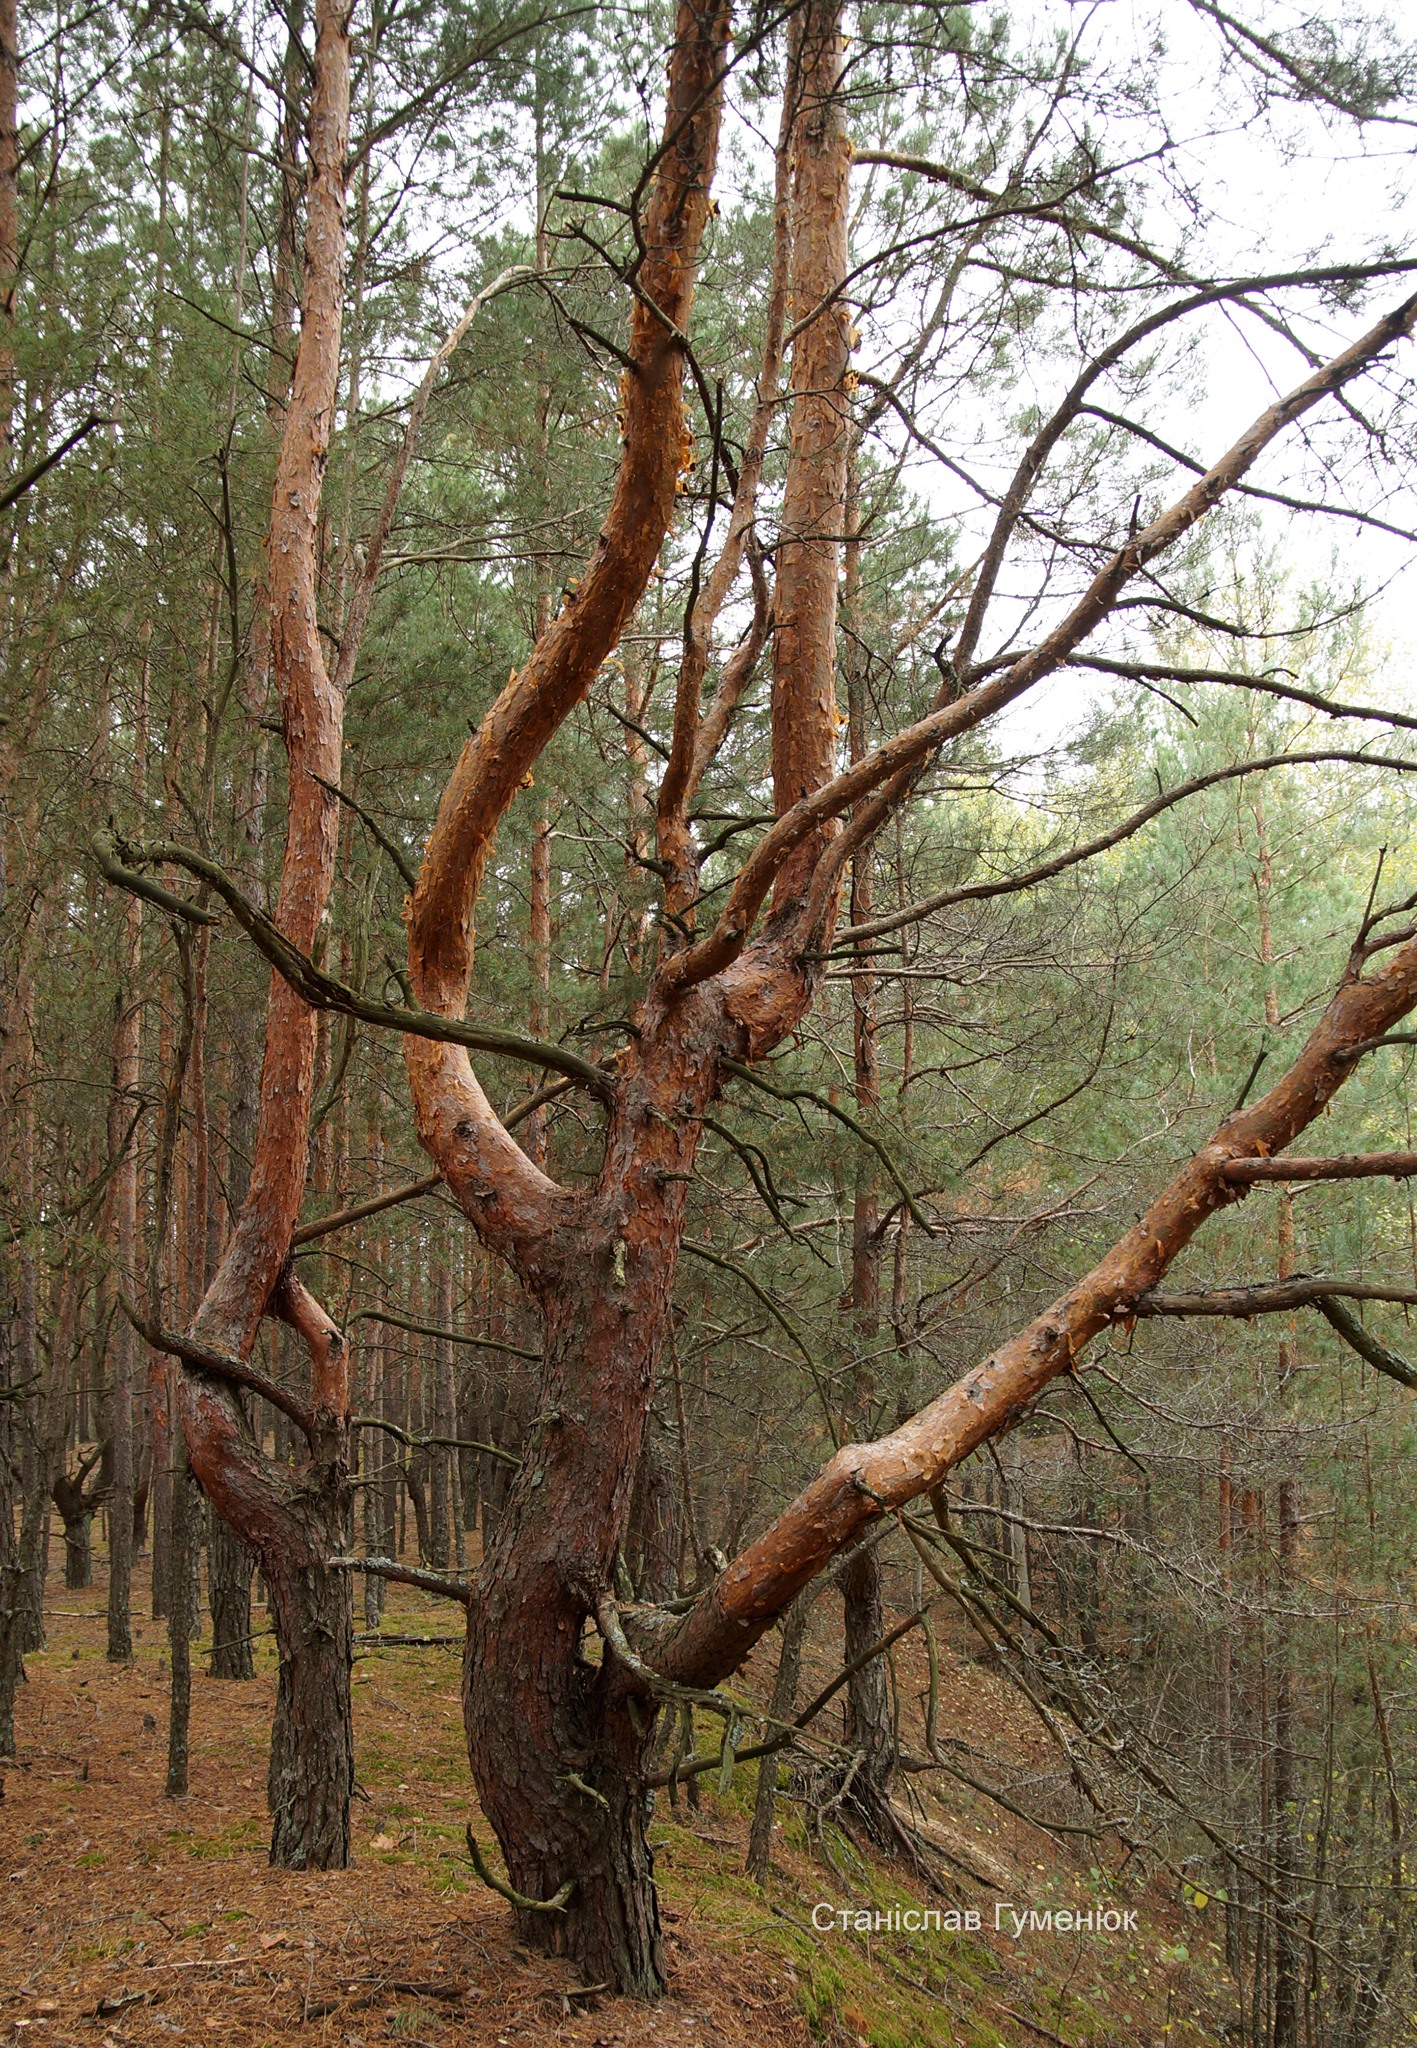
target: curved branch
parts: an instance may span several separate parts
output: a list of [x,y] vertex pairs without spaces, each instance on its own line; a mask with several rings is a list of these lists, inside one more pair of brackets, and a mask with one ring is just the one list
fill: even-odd
[[[413,1007],[374,1002],[323,970],[286,938],[274,921],[249,900],[218,863],[175,842],[161,841],[124,848],[130,859],[181,866],[204,881],[225,901],[244,931],[284,980],[313,1009],[327,1009],[405,1034],[456,1045],[542,1067],[579,1083],[604,1101],[614,1101],[614,1078],[578,1055],[554,1044]],[[110,861],[111,877],[125,887],[142,878],[115,861]]]
[[1194,683],[1215,683],[1252,690],[1283,700],[1304,704],[1333,718],[1377,721],[1417,731],[1417,716],[1370,706],[1340,702],[1300,687],[1297,682],[1277,683],[1271,675],[1253,676],[1239,671],[1114,659],[1076,654],[1069,658],[1067,665],[1132,679]]
[[539,1912],[564,1912],[575,1889],[576,1881],[572,1878],[565,1881],[548,1900],[537,1900],[525,1895],[494,1875],[484,1860],[469,1824],[465,1829],[468,1851],[474,1870],[485,1886],[519,1910]]
[[971,179],[951,167],[920,156],[883,150],[861,150],[853,152],[853,166],[879,166],[898,169],[944,185],[988,209],[976,219],[951,223],[950,232],[977,234],[983,227],[1006,219],[1031,219],[1057,227],[1075,238],[1089,237],[1114,246],[1148,264],[1174,282],[1198,282],[1143,243],[1086,216],[1067,213],[1060,197],[1044,200],[1030,200],[1021,193],[998,192]]
[[1207,788],[1238,778],[1284,766],[1334,762],[1417,771],[1417,762],[1399,757],[1369,756],[1359,750],[1316,750],[1272,755],[1234,764],[1192,778],[1155,797],[1115,827],[1016,876],[947,888],[897,911],[839,933],[833,949],[833,956],[866,940],[885,935],[957,904],[983,900],[1033,888],[1125,841],[1166,810]]
[[803,1087],[782,1088],[770,1082],[751,1067],[732,1059],[721,1061],[722,1070],[748,1082],[759,1090],[784,1102],[810,1102],[843,1124],[880,1159],[911,1216],[929,1238],[937,1235],[936,1226],[921,1209],[888,1148],[861,1124],[853,1114],[820,1093]]
[[1375,1369],[1411,1390],[1417,1390],[1417,1370],[1372,1334],[1332,1296],[1320,1296],[1315,1304],[1330,1325],[1356,1353]]
[[[591,559],[564,606],[464,747],[443,793],[408,914],[410,976],[416,999],[427,1011],[452,1021],[465,1011],[473,958],[472,912],[496,830],[548,741],[585,695],[644,591],[673,516],[678,480],[689,454],[683,399],[684,347],[717,152],[730,9],[727,0],[680,0],[670,61],[663,149],[653,173],[630,321],[630,369],[622,379],[623,451],[615,489]],[[408,1036],[404,1049],[421,1140],[484,1240],[501,1250],[525,1277],[539,1271],[571,1197],[532,1164],[500,1124],[466,1057],[466,1041],[447,1033],[448,1050],[432,1051],[425,1040]]]
[[316,1427],[313,1415],[300,1398],[244,1360],[220,1352],[176,1332],[166,1330],[150,1318],[141,1314],[121,1290],[117,1296],[121,1311],[150,1348],[179,1360],[184,1366],[200,1374],[255,1393],[293,1420],[308,1440],[313,1441]]
[[96,865],[107,881],[184,922],[199,926],[213,926],[222,923],[221,913],[204,907],[178,895],[126,865],[119,856],[117,839],[111,831],[102,830],[93,834],[89,845]]
[[1194,1292],[1150,1293],[1135,1302],[1131,1314],[1137,1317],[1228,1317],[1247,1320],[1254,1315],[1288,1311],[1305,1306],[1316,1307],[1347,1344],[1377,1370],[1410,1389],[1417,1389],[1417,1370],[1372,1334],[1341,1305],[1341,1298],[1417,1304],[1417,1290],[1393,1288],[1377,1283],[1340,1282],[1296,1275],[1285,1280],[1242,1287],[1227,1287]]
[[536,1362],[540,1361],[543,1355],[541,1351],[518,1346],[505,1341],[477,1337],[395,1314],[384,1310],[360,1309],[347,1318],[350,1326],[361,1320],[370,1320],[387,1326],[473,1348],[493,1350]]
[[498,1446],[484,1441],[445,1436],[413,1433],[384,1418],[373,1416],[355,1416],[350,1419],[351,1429],[372,1429],[384,1432],[409,1448],[432,1448],[467,1449],[485,1454],[516,1469],[521,1468],[522,1459]]
[[1361,266],[1344,266],[1248,278],[1206,287],[1156,310],[1125,331],[1084,369],[1058,407],[1029,445],[1005,494],[953,655],[954,668],[962,673],[972,659],[1012,535],[1039,475],[1061,436],[1079,416],[1090,388],[1140,342],[1194,311],[1259,292],[1310,283],[1353,281],[1412,271],[1417,263],[1405,261],[1368,270]]

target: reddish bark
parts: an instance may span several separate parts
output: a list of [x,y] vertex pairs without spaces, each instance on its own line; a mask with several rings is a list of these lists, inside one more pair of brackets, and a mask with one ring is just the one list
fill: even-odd
[[[545,1320],[546,1361],[535,1429],[487,1547],[471,1601],[463,1700],[471,1764],[517,1891],[549,1899],[573,1873],[577,1884],[565,1913],[520,1912],[524,1937],[575,1957],[589,1977],[649,1996],[664,1988],[664,1967],[639,1771],[652,1719],[628,1695],[614,1661],[587,1666],[580,1650],[583,1621],[609,1583],[627,1517],[662,1332],[668,1321],[688,1171],[725,1021],[711,995],[649,1019],[642,1056],[622,1069],[599,1182],[589,1195],[569,1194],[532,1163],[493,1114],[462,1049],[404,1041],[421,1139],[484,1239],[509,1259],[540,1303]],[[416,997],[430,1009],[462,1014],[472,965],[472,907],[496,827],[543,745],[580,699],[642,594],[668,527],[689,448],[682,398],[683,346],[715,160],[728,15],[720,0],[701,9],[683,0],[671,62],[665,134],[642,223],[645,250],[631,325],[632,370],[624,381],[624,447],[619,479],[597,548],[575,591],[465,748],[446,789],[409,913],[410,961]]]
[[[496,828],[548,740],[585,693],[642,594],[673,514],[676,484],[690,456],[682,393],[683,353],[679,337],[688,320],[716,153],[728,14],[720,0],[701,8],[680,0],[663,144],[641,227],[645,249],[631,323],[630,354],[635,368],[623,379],[624,449],[617,484],[595,551],[575,590],[467,743],[445,789],[409,910],[409,967],[417,1001],[432,1011],[459,1017],[465,1008],[473,958],[473,907]],[[462,1050],[408,1037],[404,1046],[421,1140],[482,1235],[526,1274],[544,1264],[543,1247],[559,1240],[571,1221],[563,1192],[530,1162],[495,1116]]]
[[[260,1559],[282,1651],[269,1777],[273,1863],[336,1868],[348,1861],[353,1762],[349,1703],[352,1621],[348,1576],[325,1568],[346,1547],[349,1519],[347,1357],[341,1333],[286,1268],[307,1177],[317,1017],[282,976],[272,974],[250,1184],[228,1245],[194,1320],[193,1340],[210,1352],[246,1359],[265,1315],[273,1311],[299,1332],[311,1355],[310,1461],[297,1478],[266,1461],[226,1380],[183,1370],[178,1393],[192,1466],[213,1505]],[[277,468],[266,557],[270,645],[289,762],[289,809],[276,924],[302,953],[310,950],[333,883],[338,818],[328,785],[339,783],[343,703],[326,670],[317,625],[317,540],[320,497],[337,397],[345,232],[344,170],[349,110],[349,10],[342,0],[319,0],[311,107],[303,318]]]
[[[835,681],[836,593],[851,422],[845,383],[850,351],[851,319],[841,293],[847,265],[848,191],[851,153],[838,89],[844,52],[840,0],[809,0],[790,23],[790,68],[800,80],[801,101],[792,136],[793,232],[790,314],[794,324],[791,442],[794,454],[784,490],[773,618],[774,648],[772,763],[775,805],[780,815],[831,780],[838,756]],[[823,816],[798,840],[776,874],[776,906],[797,902],[837,824],[834,816]]]

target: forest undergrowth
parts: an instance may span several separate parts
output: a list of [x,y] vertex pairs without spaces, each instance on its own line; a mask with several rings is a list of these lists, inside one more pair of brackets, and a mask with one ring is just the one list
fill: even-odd
[[[190,1795],[163,1794],[169,1665],[165,1624],[135,1619],[133,1662],[116,1666],[105,1657],[106,1560],[99,1544],[93,1586],[76,1593],[50,1571],[44,1648],[30,1657],[17,1711],[18,1753],[0,1781],[0,1861],[8,1893],[0,1931],[0,2023],[5,2041],[37,2048],[158,2048],[183,2036],[246,2048],[297,2042],[313,2047],[552,2041],[607,2048],[683,2040],[727,2047],[1020,2048],[1031,2042],[1197,2047],[1223,2041],[1233,1997],[1213,1927],[1163,1879],[1144,1882],[1114,1859],[1105,1870],[956,1785],[922,1796],[916,1815],[939,1874],[939,1890],[836,1829],[812,1844],[792,1800],[784,1798],[766,1887],[743,1874],[757,1766],[741,1765],[726,1796],[708,1779],[698,1809],[661,1792],[652,1833],[672,1970],[670,1998],[659,2007],[585,1990],[575,1967],[521,1947],[506,1907],[470,1870],[463,1830],[485,1830],[468,1777],[458,1709],[460,1652],[445,1604],[408,1587],[391,1587],[380,1642],[360,1640],[354,1681],[357,1784],[354,1867],[337,1873],[271,1869],[264,1782],[276,1657],[263,1606],[254,1612],[256,1677],[237,1684],[206,1675],[203,1641],[194,1642]],[[940,1711],[953,1736],[988,1742],[1023,1768],[1046,1744],[1000,1678],[947,1639],[941,1645]],[[1002,1902],[1041,1914],[1096,1902],[1137,1915],[1136,1933],[1014,1935]],[[835,1916],[841,1911],[980,1913],[979,1933],[842,1930]],[[826,1631],[803,1655],[808,1684],[833,1675]],[[902,1696],[926,1679],[907,1642],[899,1666]],[[750,1692],[769,1689],[771,1644],[745,1675]],[[146,1558],[134,1579],[139,1614],[147,1606]]]

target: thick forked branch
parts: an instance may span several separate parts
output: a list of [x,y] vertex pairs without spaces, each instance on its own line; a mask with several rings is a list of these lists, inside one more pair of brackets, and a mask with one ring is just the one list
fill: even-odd
[[[462,1016],[473,959],[473,908],[497,826],[549,739],[585,694],[643,593],[673,515],[677,482],[689,450],[682,395],[683,349],[716,156],[730,13],[724,0],[680,0],[669,72],[665,133],[674,143],[660,156],[643,220],[644,250],[631,317],[630,368],[623,379],[624,445],[615,491],[590,562],[573,593],[464,748],[445,789],[408,913],[410,972],[416,1001],[441,1016]],[[520,1264],[532,1263],[563,1214],[567,1196],[531,1162],[499,1123],[462,1050],[407,1040],[405,1052],[421,1141],[481,1233]]]
[[660,979],[663,993],[674,994],[723,970],[741,951],[778,874],[799,848],[820,832],[824,824],[948,740],[976,727],[1057,669],[1108,616],[1123,588],[1145,565],[1174,544],[1212,508],[1290,424],[1358,376],[1417,323],[1416,294],[1391,311],[1357,341],[1265,411],[1195,485],[1113,555],[1072,610],[1048,636],[998,675],[893,736],[861,761],[792,806],[763,837],[735,881],[724,910],[711,934],[665,963]]
[[1417,1003],[1417,941],[1410,941],[1372,978],[1345,978],[1289,1071],[1263,1098],[1231,1115],[1096,1267],[1047,1310],[908,1422],[873,1444],[844,1446],[768,1530],[746,1548],[684,1618],[646,1655],[663,1674],[687,1683],[712,1684],[735,1669],[758,1638],[806,1584],[869,1524],[929,1490],[975,1448],[1028,1408],[1050,1382],[1069,1370],[1087,1343],[1110,1324],[1133,1313],[1211,1214],[1238,1198],[1226,1170],[1232,1161],[1273,1152],[1290,1143],[1323,1109],[1354,1068],[1344,1054],[1408,1014]]

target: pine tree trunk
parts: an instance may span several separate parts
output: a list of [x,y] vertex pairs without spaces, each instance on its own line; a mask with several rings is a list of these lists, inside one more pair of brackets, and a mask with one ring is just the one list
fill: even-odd
[[58,1454],[63,1432],[49,1433],[50,1419],[41,1400],[39,1407],[39,1435],[36,1451],[36,1484],[25,1497],[18,1543],[0,1570],[0,1758],[16,1755],[14,1708],[17,1689],[24,1675],[23,1658],[30,1646],[34,1614],[42,1603],[46,1551],[44,1538],[49,1516],[52,1465]]
[[166,1791],[168,1797],[184,1796],[188,1790],[191,1683],[191,1639],[198,1620],[197,1557],[198,1502],[181,1431],[173,1431],[168,1544],[169,1573],[168,1596],[168,1637],[171,1662],[170,1702]]
[[[868,1660],[848,1681],[844,1745],[858,1757],[846,1802],[873,1839],[885,1847],[894,1844],[897,1834],[890,1815],[890,1796],[896,1765],[886,1666],[881,1656]],[[861,1550],[848,1564],[842,1575],[844,1622],[843,1662],[849,1666],[885,1634],[884,1607],[878,1549],[873,1546]]]
[[274,1554],[267,1562],[269,1597],[276,1619],[281,1655],[268,1775],[268,1799],[272,1820],[270,1863],[281,1868],[341,1869],[350,1859],[350,1808],[354,1779],[350,1677],[353,1660],[353,1615],[351,1574],[326,1570],[324,1560],[342,1552],[348,1540],[348,1515],[331,1514],[328,1520],[307,1508],[308,1547],[302,1559]]
[[[769,1709],[773,1723],[787,1721],[795,1707],[802,1651],[811,1602],[803,1596],[793,1605],[784,1623],[781,1649]],[[775,1754],[760,1760],[754,1812],[746,1868],[758,1884],[765,1882],[771,1860],[771,1839],[774,1826],[779,1765]]]
[[67,1590],[84,1590],[92,1585],[91,1513],[84,1509],[74,1520],[64,1522],[65,1558],[65,1585]]
[[615,1239],[570,1262],[561,1285],[545,1293],[547,1371],[538,1398],[539,1417],[476,1579],[464,1673],[464,1711],[470,1761],[482,1808],[500,1840],[513,1888],[533,1899],[548,1900],[570,1878],[576,1887],[564,1912],[518,1911],[519,1931],[528,1944],[576,1959],[587,1982],[609,1982],[632,1995],[651,1998],[665,1989],[665,1964],[646,1828],[651,1795],[640,1787],[654,1721],[653,1703],[628,1695],[618,1663],[588,1661],[581,1648],[582,1628],[600,1592],[611,1585],[648,1409],[654,1364],[667,1313],[672,1260],[626,1281],[624,1241]]
[[[112,1661],[128,1661],[133,1654],[130,1622],[134,1500],[134,1395],[139,1349],[137,1335],[120,1312],[113,1319],[110,1417],[111,1487],[107,1507],[109,1544],[108,1623],[107,1655]],[[140,1009],[134,987],[139,957],[140,923],[136,898],[130,906],[126,926],[127,967],[114,1025],[114,1111],[110,1125],[111,1139],[121,1140],[139,1081]],[[125,1286],[134,1289],[138,1198],[136,1157],[131,1145],[114,1178],[118,1267]]]
[[[1304,1963],[1296,1867],[1302,1850],[1297,1821],[1297,1781],[1294,1646],[1281,1636],[1277,1651],[1273,1727],[1273,1794],[1276,1901],[1274,1913],[1274,1983],[1272,2048],[1300,2048]],[[1278,1562],[1276,1596],[1280,1630],[1285,1629],[1284,1615],[1294,1600],[1299,1526],[1298,1495],[1295,1481],[1287,1476],[1280,1481],[1278,1504]]]
[[213,1637],[208,1666],[211,1677],[236,1681],[254,1677],[253,1647],[251,1642],[253,1553],[213,1506],[210,1512],[208,1584]]

